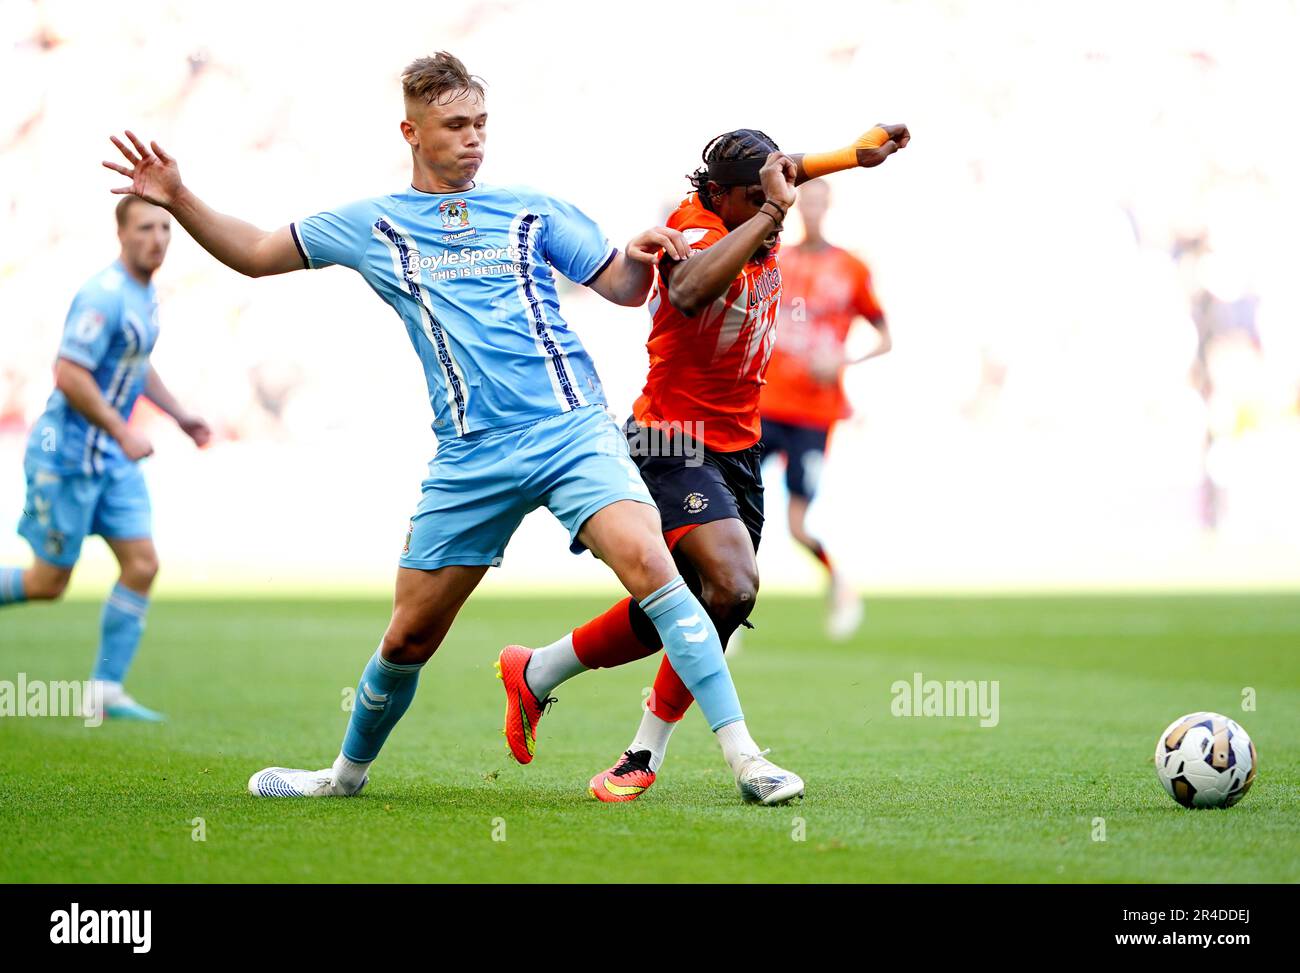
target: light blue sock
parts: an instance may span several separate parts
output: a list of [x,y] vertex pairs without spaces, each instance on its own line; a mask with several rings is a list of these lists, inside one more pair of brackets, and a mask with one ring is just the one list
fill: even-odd
[[145,625],[145,617],[149,602],[148,596],[137,593],[119,583],[114,586],[104,606],[101,623],[101,643],[91,679],[123,683],[139,644]]
[[375,759],[391,731],[408,708],[416,692],[421,664],[398,665],[384,660],[378,649],[363,670],[357,690],[352,713],[342,747],[342,754],[347,760],[357,763],[369,763]]
[[695,697],[712,731],[744,718],[735,688],[724,660],[723,650],[715,628],[707,613],[679,576],[639,602],[640,607],[655,625],[674,670]]
[[0,567],[0,605],[19,603],[27,601],[24,589],[23,578],[24,569],[20,568],[14,568]]

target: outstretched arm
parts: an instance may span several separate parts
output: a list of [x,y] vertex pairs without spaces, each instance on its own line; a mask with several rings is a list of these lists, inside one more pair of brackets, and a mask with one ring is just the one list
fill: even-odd
[[150,366],[146,379],[144,393],[148,399],[174,420],[181,429],[201,448],[211,440],[211,430],[204,420],[184,409],[166,386],[154,368]]
[[873,167],[882,164],[888,156],[906,147],[910,139],[910,134],[905,124],[882,124],[874,127],[859,137],[852,145],[830,152],[799,154],[792,156],[798,168],[796,185],[838,171],[859,167]]
[[223,263],[240,273],[253,277],[285,273],[306,268],[288,226],[272,231],[265,231],[234,217],[216,212],[182,184],[177,163],[154,141],[147,148],[129,129],[126,133],[131,148],[114,136],[110,138],[129,165],[105,161],[104,166],[129,178],[131,185],[112,189],[113,194],[131,194],[168,210],[202,247]]

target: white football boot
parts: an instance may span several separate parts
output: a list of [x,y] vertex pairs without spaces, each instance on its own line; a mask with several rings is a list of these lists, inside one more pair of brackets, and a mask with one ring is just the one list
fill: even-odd
[[757,754],[744,758],[736,774],[736,785],[745,802],[762,804],[768,806],[778,805],[803,796],[805,791],[804,782],[798,775],[779,767],[764,757],[768,750],[764,750]]
[[368,774],[355,789],[349,790],[337,782],[333,768],[326,768],[315,772],[303,770],[272,767],[257,772],[249,779],[248,788],[252,795],[261,797],[350,797],[360,793],[368,781]]

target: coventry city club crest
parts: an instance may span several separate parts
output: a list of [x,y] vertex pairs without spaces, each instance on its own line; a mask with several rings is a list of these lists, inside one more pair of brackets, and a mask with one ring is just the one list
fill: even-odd
[[444,230],[449,231],[457,231],[469,227],[470,223],[467,202],[463,199],[455,199],[442,202],[438,207]]

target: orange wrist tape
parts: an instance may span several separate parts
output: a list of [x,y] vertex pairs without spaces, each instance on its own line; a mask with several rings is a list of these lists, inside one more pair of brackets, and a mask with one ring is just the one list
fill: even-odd
[[809,178],[816,178],[835,172],[857,167],[857,149],[862,148],[877,148],[889,141],[890,137],[887,131],[880,127],[874,127],[857,139],[852,145],[830,152],[805,154],[802,161],[804,170]]

